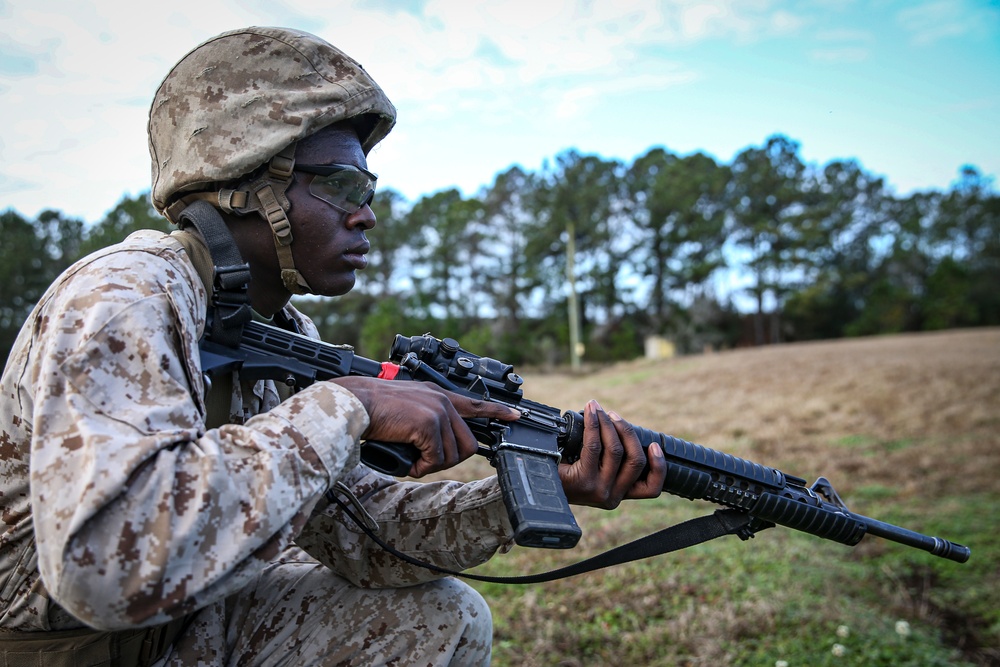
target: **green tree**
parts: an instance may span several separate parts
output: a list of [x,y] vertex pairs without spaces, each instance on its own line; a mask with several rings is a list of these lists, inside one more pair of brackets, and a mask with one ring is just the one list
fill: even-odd
[[35,226],[12,209],[0,213],[0,235],[3,239],[0,249],[0,351],[5,361],[19,330],[26,317],[48,285],[50,277],[49,259],[46,246],[46,239],[38,233]]
[[407,216],[407,226],[414,231],[412,235],[416,255],[411,276],[425,316],[440,320],[438,336],[458,336],[463,326],[476,323],[482,304],[481,277],[477,272],[480,265],[484,238],[482,202],[474,199],[464,199],[457,189],[448,189],[423,198],[416,202]]
[[905,198],[892,200],[888,206],[887,217],[881,242],[886,244],[887,250],[873,272],[863,296],[863,306],[856,320],[846,327],[847,335],[864,335],[921,330],[923,323],[921,303],[925,296],[928,280],[936,265],[935,250],[928,231],[934,223],[940,203],[941,193],[931,191],[915,193]]
[[79,257],[84,226],[80,220],[67,217],[59,211],[45,210],[32,222],[12,210],[0,213],[0,236],[4,240],[0,247],[0,356],[5,360],[25,319],[44,292],[60,273]]
[[629,211],[636,230],[630,253],[634,267],[650,285],[649,312],[654,329],[665,334],[672,294],[683,299],[685,307],[703,294],[704,287],[713,272],[725,264],[722,252],[725,235],[725,194],[729,176],[728,169],[720,166],[711,158],[699,152],[682,158],[656,147],[634,161],[626,176],[630,202]]
[[418,229],[410,228],[407,216],[407,204],[402,195],[393,190],[385,190],[378,193],[372,204],[372,208],[377,220],[376,226],[366,233],[371,243],[371,251],[369,255],[369,265],[361,275],[357,288],[380,297],[388,297],[396,295],[401,289],[411,259],[413,239],[419,233]]
[[173,229],[171,223],[154,209],[147,192],[134,196],[124,196],[105,216],[102,220],[88,230],[80,252],[85,255],[97,250],[120,242],[133,232],[144,229],[151,229],[168,232]]
[[50,261],[50,274],[53,279],[66,268],[86,253],[85,237],[86,233],[83,221],[73,218],[68,218],[61,211],[47,210],[40,213],[34,224],[39,234],[46,240],[46,255]]
[[512,364],[524,360],[526,351],[525,343],[530,337],[524,327],[523,316],[530,307],[530,298],[542,285],[537,263],[528,253],[528,240],[534,233],[538,218],[536,212],[539,183],[537,177],[515,166],[497,175],[492,185],[479,195],[482,200],[486,234],[482,247],[483,273],[485,280],[482,285],[496,318],[493,328],[495,336],[490,353]]
[[[537,259],[551,299],[564,294],[569,310],[571,347],[576,344],[575,327],[585,327],[588,318],[607,321],[624,310],[623,298],[618,289],[618,276],[623,272],[629,245],[627,237],[618,233],[626,222],[623,213],[625,202],[622,173],[625,167],[619,162],[568,151],[557,156],[554,166],[543,170],[543,186],[539,193],[537,210],[539,223],[528,243],[528,254]],[[590,301],[590,306],[576,307],[580,301]]]
[[950,257],[943,257],[935,266],[928,276],[919,305],[920,307],[922,328],[926,330],[935,330],[978,325],[978,314],[975,302],[972,298],[973,278],[969,264]]
[[855,161],[835,161],[826,165],[819,174],[816,195],[807,215],[802,218],[803,240],[808,250],[808,261],[804,264],[806,285],[789,296],[784,315],[797,339],[831,338],[844,335],[845,327],[859,316],[882,258],[879,248],[887,244],[887,229],[892,201],[881,179],[868,173]]
[[[757,303],[754,331],[756,344],[762,344],[769,338],[772,343],[781,340],[780,314],[784,298],[803,280],[798,272],[804,262],[808,246],[802,241],[803,217],[810,203],[807,194],[809,187],[806,167],[798,155],[799,144],[779,134],[769,138],[762,148],[747,148],[734,159],[729,193],[732,221],[731,241],[736,251],[746,258],[744,263],[754,282],[749,289]],[[765,301],[769,296],[773,302],[770,336],[765,333]]]
[[985,177],[974,166],[965,166],[960,171],[959,178],[941,199],[938,214],[930,230],[932,241],[941,258],[931,277],[928,297],[933,297],[933,304],[927,304],[926,325],[931,328],[1000,324],[1000,199],[994,190],[992,179]]

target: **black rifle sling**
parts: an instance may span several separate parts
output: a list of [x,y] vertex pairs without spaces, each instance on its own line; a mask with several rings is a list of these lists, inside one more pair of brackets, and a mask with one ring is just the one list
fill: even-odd
[[354,514],[349,506],[331,490],[326,493],[328,499],[338,505],[361,529],[366,535],[391,554],[410,564],[448,575],[484,582],[504,584],[535,584],[566,578],[613,566],[681,550],[726,535],[736,534],[745,541],[754,535],[747,529],[755,520],[744,512],[731,509],[720,509],[711,514],[683,522],[614,548],[591,558],[552,571],[530,575],[510,577],[497,577],[465,573],[443,568],[421,560],[399,551],[380,538],[367,524]]
[[205,287],[211,291],[209,314],[212,340],[233,347],[239,347],[244,325],[253,318],[247,294],[247,287],[250,280],[249,266],[243,259],[230,232],[218,211],[206,201],[195,201],[184,209],[178,217],[182,228],[187,222],[196,228],[204,240],[212,259],[213,269],[212,284]]

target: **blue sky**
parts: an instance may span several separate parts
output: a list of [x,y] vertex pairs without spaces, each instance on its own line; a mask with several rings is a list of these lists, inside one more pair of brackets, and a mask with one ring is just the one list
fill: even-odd
[[149,166],[144,127],[150,98],[171,65],[199,42],[222,31],[246,25],[285,25],[312,31],[344,49],[367,67],[400,109],[398,127],[368,159],[382,186],[394,188],[411,199],[451,186],[471,196],[513,163],[534,170],[567,148],[630,161],[656,145],[683,154],[701,150],[726,163],[745,147],[759,145],[778,132],[800,142],[803,159],[817,164],[852,157],[900,193],[949,187],[962,165],[972,164],[988,175],[1000,175],[1000,3],[996,0],[823,0],[607,1],[603,2],[428,0],[421,2],[359,2],[315,0],[135,2],[127,13],[119,2],[87,0],[0,0],[0,211],[11,207],[30,217],[49,207],[95,222],[123,196],[148,190]]

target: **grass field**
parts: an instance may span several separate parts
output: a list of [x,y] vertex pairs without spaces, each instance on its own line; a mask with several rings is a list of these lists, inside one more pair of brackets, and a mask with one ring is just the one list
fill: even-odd
[[[984,329],[778,346],[612,366],[577,376],[522,371],[527,397],[566,409],[580,409],[591,396],[635,423],[807,478],[827,476],[853,511],[972,547],[970,562],[959,564],[871,536],[853,548],[781,528],[766,530],[747,543],[730,536],[685,551],[553,583],[530,586],[476,585],[493,607],[495,628],[494,665],[617,665],[811,665],[1000,665],[1000,538],[997,533],[1000,504],[1000,329]],[[478,569],[479,573],[507,575],[537,572],[568,564],[682,520],[710,512],[714,506],[665,495],[655,500],[628,501],[612,513],[582,508],[576,513],[585,535],[576,550],[555,552],[517,548]],[[476,458],[459,468],[469,477],[490,474],[487,462]]]

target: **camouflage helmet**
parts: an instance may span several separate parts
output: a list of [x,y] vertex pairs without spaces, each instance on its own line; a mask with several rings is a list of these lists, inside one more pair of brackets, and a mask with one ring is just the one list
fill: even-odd
[[283,283],[293,294],[313,291],[296,267],[291,249],[293,239],[286,213],[291,207],[284,193],[291,183],[296,142],[334,123],[352,120],[365,155],[388,134],[395,122],[396,109],[362,66],[338,49],[309,33],[289,29],[252,27],[224,33],[201,44],[180,60],[162,82],[150,108],[148,134],[152,171],[152,204],[175,223],[188,204],[203,199],[217,208],[236,215],[259,214],[272,228]]
[[154,98],[149,114],[148,137],[152,168],[152,203],[161,213],[179,194],[213,189],[251,173],[288,146],[336,122],[355,119],[365,154],[387,135],[395,123],[396,109],[361,65],[340,50],[310,33],[282,28],[252,27],[224,33],[199,45],[178,62],[162,82]]

